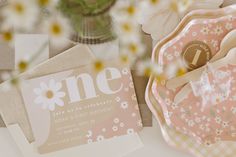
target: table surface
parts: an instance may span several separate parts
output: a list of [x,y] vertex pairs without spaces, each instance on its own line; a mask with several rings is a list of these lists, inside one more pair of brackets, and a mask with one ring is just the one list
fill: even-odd
[[[169,146],[168,145],[164,140],[161,134],[160,128],[159,127],[156,121],[154,120],[153,124],[154,123],[153,127],[148,128],[144,128],[142,132],[140,134],[141,139],[145,146],[127,155],[126,157],[146,157],[148,154],[148,157],[156,157],[160,155],[164,157],[191,157],[191,155],[177,150]],[[20,152],[11,137],[6,128],[0,128],[0,157],[21,157],[23,156],[19,156]]]

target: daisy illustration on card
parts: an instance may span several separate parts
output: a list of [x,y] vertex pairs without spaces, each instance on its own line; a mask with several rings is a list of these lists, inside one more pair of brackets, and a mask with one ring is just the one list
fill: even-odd
[[36,104],[41,105],[42,109],[47,109],[51,111],[54,111],[56,107],[57,106],[61,107],[64,106],[64,102],[63,102],[62,98],[65,97],[65,93],[61,91],[62,85],[61,83],[54,81],[56,80],[51,79],[49,82],[49,84],[47,84],[43,82],[40,83],[40,87],[34,89],[34,92],[37,96],[35,100],[34,101]]

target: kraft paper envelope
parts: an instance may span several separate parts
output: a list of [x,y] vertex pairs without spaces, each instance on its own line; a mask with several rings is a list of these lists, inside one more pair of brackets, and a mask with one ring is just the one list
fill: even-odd
[[[18,65],[20,61],[25,61],[34,57],[34,58],[31,62],[30,66],[34,66],[48,59],[49,59],[49,40],[47,35],[35,34],[18,34],[16,35],[15,36],[15,51],[14,53],[14,48],[12,48],[5,43],[1,44],[0,45],[0,73],[6,72],[6,70],[12,70],[17,69]],[[0,118],[0,127],[4,127],[6,125],[2,125],[5,123],[1,123],[1,116]],[[38,56],[38,54],[37,54],[39,50],[41,51]],[[2,81],[1,79],[0,82]]]
[[[18,88],[12,88],[9,92],[0,91],[0,106],[2,117],[14,139],[21,150],[25,157],[39,156],[34,149],[34,139],[32,133],[31,127],[26,113],[20,91]],[[138,135],[134,133],[134,135],[119,137],[112,139],[99,143],[95,143],[90,145],[86,145],[72,148],[57,152],[46,155],[39,155],[45,157],[64,157],[70,155],[71,157],[80,155],[84,156],[101,156],[106,157],[115,156],[113,154],[122,155],[139,148],[143,146]],[[91,63],[93,56],[86,46],[82,46],[78,45],[37,66],[33,69],[19,76],[24,79],[28,79],[62,71],[67,70]]]
[[4,43],[0,43],[0,70],[13,70],[15,65],[14,58],[14,52],[13,48],[11,48],[8,44]]
[[[34,57],[34,59],[30,64],[32,67],[41,63],[47,59],[49,58],[49,40],[47,35],[39,34],[19,34],[15,35],[15,69],[17,69],[20,61],[26,61]],[[38,52],[39,50],[40,52],[40,53]]]

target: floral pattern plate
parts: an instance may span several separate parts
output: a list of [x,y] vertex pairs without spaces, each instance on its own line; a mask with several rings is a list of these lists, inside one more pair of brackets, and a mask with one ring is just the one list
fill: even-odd
[[[164,112],[161,107],[160,103],[163,103],[164,99],[159,95],[159,88],[156,88],[158,84],[154,81],[154,77],[151,77],[148,84],[146,92],[146,100],[152,112],[160,124],[163,136],[168,144],[176,148],[187,152],[199,157],[204,157],[208,156],[217,157],[229,157],[233,156],[236,152],[236,143],[232,142],[219,142],[213,145],[209,146],[204,145],[199,143],[195,140],[188,136],[168,126],[164,118]],[[188,14],[182,21],[175,31],[157,45],[153,52],[152,59],[156,62],[159,57],[161,57],[158,53],[163,46],[172,39],[172,36],[175,36],[178,32],[183,27],[193,19],[199,19],[203,18],[205,19],[213,17],[218,17],[228,13],[235,14],[236,6],[231,6],[225,9],[213,10],[215,11],[209,10],[202,10],[194,11]],[[167,96],[171,99],[174,97]],[[165,115],[167,115],[167,112],[165,112]],[[174,96],[174,91],[173,94]]]

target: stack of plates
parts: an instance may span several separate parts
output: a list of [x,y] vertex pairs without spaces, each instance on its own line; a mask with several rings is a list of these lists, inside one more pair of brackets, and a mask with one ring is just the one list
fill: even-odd
[[[210,93],[213,95],[203,95],[202,91],[205,91],[207,83],[204,82],[204,72],[210,81],[214,78],[212,73],[207,70],[207,63],[214,65],[220,61],[228,61],[224,58],[236,59],[235,57],[228,56],[235,53],[236,41],[236,5],[225,8],[216,10],[200,10],[189,13],[181,22],[174,32],[157,44],[153,52],[152,57],[153,62],[157,62],[163,66],[182,60],[184,65],[188,69],[188,73],[183,76],[167,80],[160,83],[156,81],[154,77],[150,77],[146,92],[146,100],[151,110],[159,122],[164,138],[170,145],[199,157],[225,157],[234,156],[236,152],[235,131],[236,133],[236,120],[234,115],[236,111],[236,95],[234,95],[236,74],[236,66],[228,65],[229,63],[223,63],[227,65],[221,69],[215,69],[213,74],[219,74],[224,73],[231,74],[222,82],[217,84],[217,79],[214,86],[226,85],[229,80],[228,94],[224,93],[220,95],[216,95],[216,93]],[[193,83],[202,86],[197,91],[198,95],[193,91]],[[212,103],[214,97],[215,103]]]

